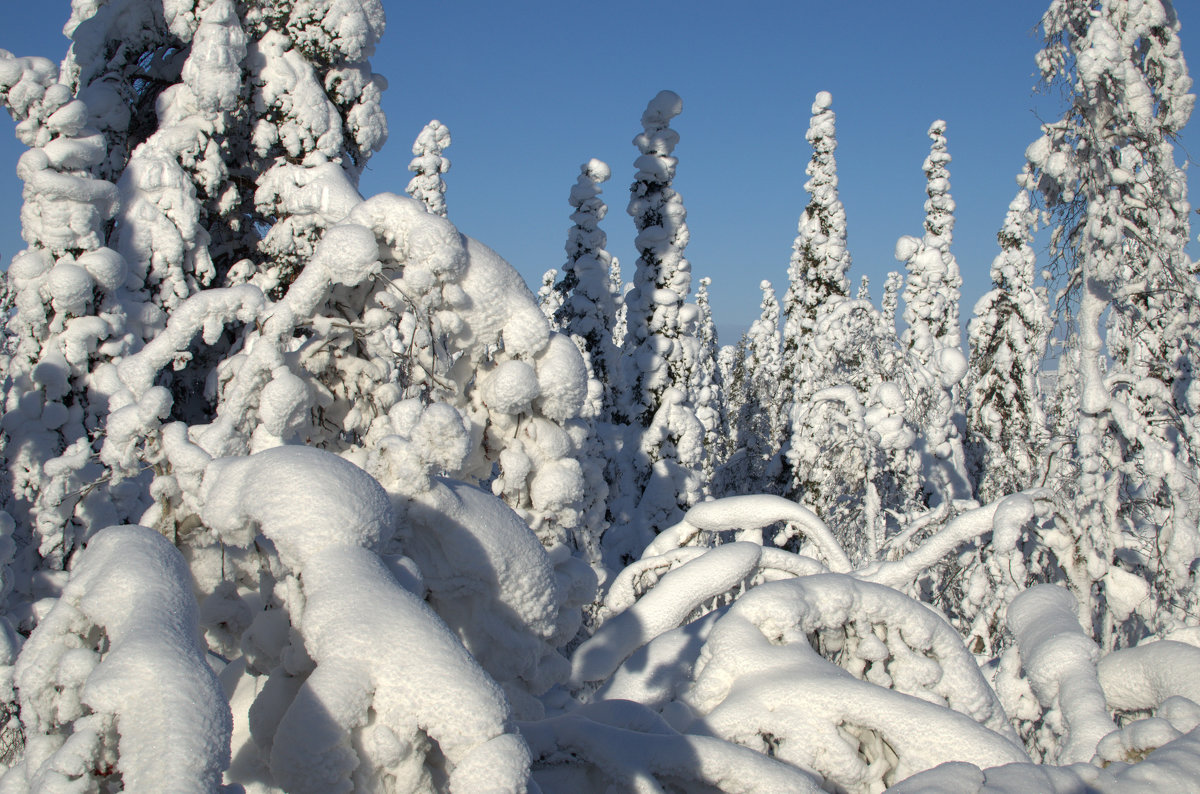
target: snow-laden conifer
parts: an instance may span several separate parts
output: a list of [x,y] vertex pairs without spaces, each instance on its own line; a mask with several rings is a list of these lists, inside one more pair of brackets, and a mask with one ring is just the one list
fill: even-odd
[[407,169],[415,174],[406,187],[406,193],[424,204],[429,212],[444,217],[448,216],[445,199],[446,185],[442,175],[450,171],[451,161],[443,155],[444,150],[451,145],[451,137],[448,128],[437,120],[433,120],[424,127],[415,140],[412,147],[413,158]]
[[704,429],[704,445],[701,478],[705,494],[711,494],[713,479],[725,445],[724,431],[727,423],[725,414],[724,388],[718,363],[718,339],[709,298],[710,277],[702,277],[699,281],[695,303],[697,315],[695,334],[694,361],[689,382],[689,391],[696,415]]
[[567,199],[574,210],[571,216],[574,225],[568,230],[566,245],[567,260],[555,288],[563,299],[552,315],[558,329],[572,337],[589,358],[593,374],[602,387],[604,417],[609,417],[620,389],[615,378],[619,376],[618,353],[614,340],[614,327],[617,311],[617,297],[612,291],[610,280],[615,258],[606,250],[607,236],[599,225],[608,212],[599,186],[610,178],[610,169],[603,161],[592,159],[580,166],[580,174]]
[[970,328],[971,355],[967,380],[968,397],[967,434],[968,464],[978,498],[985,503],[1033,485],[1044,476],[1047,429],[1039,378],[1049,330],[1049,318],[1045,288],[1034,287],[1036,257],[1031,245],[1037,214],[1025,189],[1013,199],[998,237],[1002,249],[991,265],[992,288],[976,305]]
[[20,227],[28,247],[14,257],[6,276],[14,312],[6,313],[3,434],[7,471],[5,507],[16,521],[18,545],[35,549],[35,555],[22,555],[22,577],[39,567],[63,569],[93,522],[117,523],[134,517],[145,505],[128,504],[119,490],[109,494],[94,487],[105,475],[95,458],[112,383],[96,375],[107,363],[141,341],[145,328],[161,318],[161,311],[146,304],[133,286],[138,280],[119,253],[108,247],[107,231],[120,203],[116,185],[93,174],[105,157],[105,136],[89,124],[89,110],[60,79],[59,70],[45,58],[16,58],[0,50],[0,100],[18,123],[17,134],[29,148],[17,166],[25,185]]
[[[590,434],[578,416],[587,397],[586,366],[569,338],[552,333],[528,290],[508,264],[414,200],[385,194],[364,201],[355,188],[357,173],[386,130],[367,58],[383,28],[382,6],[370,0],[243,7],[218,0],[204,5],[137,3],[79,6],[72,78],[43,60],[0,57],[0,86],[33,149],[27,156],[29,248],[11,268],[19,309],[6,328],[5,347],[22,359],[5,370],[5,402],[26,412],[18,433],[6,426],[4,456],[17,476],[6,479],[3,506],[18,513],[20,602],[5,614],[27,633],[46,612],[30,610],[32,572],[58,582],[81,544],[106,524],[135,519],[173,541],[185,555],[208,649],[234,664],[224,674],[231,688],[243,682],[239,721],[264,688],[275,693],[253,708],[265,726],[295,705],[297,731],[241,737],[242,774],[264,780],[266,758],[278,753],[276,782],[301,791],[291,759],[306,754],[305,678],[319,691],[358,679],[386,700],[386,654],[365,653],[378,667],[344,679],[341,660],[308,650],[294,631],[305,609],[295,565],[279,544],[254,545],[257,528],[282,519],[316,490],[277,504],[256,497],[257,516],[223,514],[220,538],[204,510],[233,507],[206,489],[211,464],[277,448],[319,447],[343,456],[387,483],[413,531],[458,522],[468,535],[486,524],[487,563],[407,536],[389,551],[395,574],[377,557],[348,551],[349,578],[327,567],[307,572],[304,588],[358,582],[367,601],[388,591],[395,607],[437,602],[442,612],[423,621],[452,624],[480,647],[496,648],[477,677],[505,722],[504,690],[521,715],[537,716],[538,696],[566,674],[560,649],[574,637],[597,580],[586,563],[584,474],[577,459]],[[155,88],[158,110],[124,133],[128,162],[105,158],[105,134],[87,126],[93,114],[63,78],[89,89],[95,81],[144,80]],[[542,572],[527,582],[550,611],[506,613],[515,600],[495,588],[478,591],[464,617],[449,582],[474,564],[473,582],[519,546],[518,557]],[[428,779],[424,745],[415,740],[382,760],[346,732],[335,763],[306,784],[328,791],[350,786],[348,769],[366,781],[398,762],[412,780]],[[101,57],[131,19],[146,26],[141,67],[113,72],[81,59]],[[524,780],[523,744],[507,733],[514,780]],[[134,102],[135,87],[118,85],[100,99]],[[337,491],[337,503],[354,513],[361,491]],[[337,647],[372,629],[338,626]],[[283,480],[324,477],[301,462]],[[104,127],[120,138],[118,113],[105,105]],[[417,593],[396,601],[396,575]]]
[[814,150],[805,173],[810,177],[803,187],[809,195],[809,202],[800,217],[788,273],[788,286],[782,302],[783,376],[788,386],[800,398],[812,391],[805,383],[804,361],[817,324],[817,314],[829,300],[850,296],[850,286],[847,274],[851,258],[847,248],[846,215],[838,194],[838,181],[835,151],[837,146],[835,113],[831,109],[832,95],[824,91],[817,94],[811,109],[812,115],[805,137]]
[[908,326],[904,336],[905,344],[923,365],[935,364],[938,353],[945,348],[958,349],[961,344],[958,305],[961,277],[951,249],[955,204],[949,193],[949,173],[947,165],[950,160],[945,137],[946,122],[938,120],[928,129],[931,142],[930,153],[923,165],[927,182],[925,232],[922,239],[904,238],[897,246],[897,259],[906,262],[908,274],[903,295],[905,303],[904,319]]
[[642,116],[643,131],[633,141],[640,154],[628,209],[638,231],[634,244],[639,253],[631,289],[624,295],[626,330],[622,341],[623,397],[614,404],[613,420],[627,429],[617,470],[620,477],[614,512],[617,527],[609,532],[609,559],[629,559],[652,538],[654,528],[667,525],[677,518],[679,511],[700,498],[703,487],[699,474],[704,452],[704,430],[696,416],[688,389],[691,366],[695,363],[697,308],[686,303],[691,283],[690,265],[683,253],[689,239],[685,208],[678,193],[672,188],[677,160],[672,154],[680,135],[668,125],[682,110],[682,99],[672,91],[662,91],[651,100]]
[[633,218],[638,234],[634,244],[639,253],[633,278],[633,287],[625,297],[628,329],[625,344],[630,402],[619,409],[631,423],[648,427],[666,389],[682,385],[686,379],[680,313],[690,292],[691,268],[683,253],[689,240],[685,209],[678,193],[672,187],[678,160],[672,154],[680,135],[668,125],[682,111],[682,100],[674,92],[662,91],[649,103],[642,117],[643,132],[633,139],[641,155],[634,161],[637,170],[627,211]]
[[780,306],[771,283],[765,280],[760,283],[762,294],[759,317],[752,323],[741,345],[745,353],[736,366],[734,391],[736,403],[730,406],[730,452],[723,471],[720,493],[725,495],[771,491],[779,474],[780,452],[789,432],[791,403],[786,394],[781,394],[782,344],[780,321]]
[[884,321],[895,333],[896,325],[896,319],[900,293],[902,292],[904,278],[901,273],[893,271],[888,273],[881,302],[881,313]]
[[929,479],[927,489],[936,501],[971,498],[962,445],[964,419],[960,384],[967,371],[967,360],[962,351],[958,304],[962,280],[951,248],[955,206],[950,191],[945,121],[937,120],[929,127],[930,153],[922,165],[926,175],[925,230],[923,238],[903,237],[896,243],[895,259],[905,262],[907,273],[903,290],[905,330],[901,339],[910,359],[908,370],[911,411],[931,458],[930,465],[937,470]]

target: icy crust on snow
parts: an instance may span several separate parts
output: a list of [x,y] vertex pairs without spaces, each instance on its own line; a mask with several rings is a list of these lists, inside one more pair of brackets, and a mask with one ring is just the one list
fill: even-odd
[[774,792],[818,793],[822,790],[813,776],[754,751],[706,736],[684,735],[675,731],[656,714],[635,703],[625,701],[609,701],[583,706],[567,714],[532,723],[521,723],[521,732],[530,745],[534,766],[533,779],[545,792],[635,790],[721,791],[730,794],[752,794]]
[[15,678],[27,740],[25,758],[0,781],[0,790],[7,792],[97,791],[117,773],[125,791],[208,792],[217,790],[230,757],[231,720],[228,706],[198,638],[197,611],[188,568],[176,548],[156,531],[136,526],[113,526],[95,534],[80,557],[59,600],[30,637],[16,663]]
[[510,731],[510,710],[504,696],[445,623],[417,596],[405,590],[375,552],[395,531],[391,499],[375,479],[349,462],[330,453],[305,447],[278,447],[251,456],[213,461],[204,479],[204,521],[230,543],[247,547],[259,532],[277,548],[280,559],[299,579],[303,590],[303,613],[292,618],[316,667],[295,692],[289,705],[264,703],[262,710],[280,713],[273,731],[265,734],[263,711],[259,713],[259,739],[269,745],[271,774],[290,792],[369,791],[385,783],[405,791],[430,785],[429,741],[436,741],[444,757],[453,791],[524,791],[530,762],[525,743]]

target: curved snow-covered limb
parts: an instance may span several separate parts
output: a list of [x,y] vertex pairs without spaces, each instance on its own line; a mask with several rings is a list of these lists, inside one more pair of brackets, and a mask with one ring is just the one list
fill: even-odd
[[[630,699],[645,704],[663,705],[677,694],[676,690],[688,679],[702,643],[715,612],[659,635],[633,653],[615,670],[596,694],[599,699]],[[685,545],[658,556],[646,558],[633,562],[618,574],[604,600],[604,608],[609,613],[621,613],[633,606],[671,572],[684,567],[710,553],[712,549]],[[734,586],[739,590],[778,580],[827,573],[828,569],[815,559],[770,547],[756,547],[760,550],[758,560],[746,577]]]
[[655,714],[630,701],[606,701],[582,707],[562,716],[520,726],[534,756],[534,779],[547,791],[588,791],[615,790],[645,792],[714,790],[734,794],[751,794],[755,792],[821,792],[818,782],[807,773],[752,750],[711,737],[678,734]]
[[[393,764],[404,764],[403,745],[417,743],[424,734],[435,740],[452,766],[449,783],[454,791],[524,791],[528,773],[528,752],[523,743],[509,732],[509,712],[505,697],[442,621],[416,596],[401,588],[378,556],[363,548],[336,546],[324,548],[318,560],[304,567],[303,581],[306,604],[301,625],[306,649],[317,664],[279,724],[272,750],[271,769],[282,786],[293,793],[364,790],[373,770],[350,772],[359,764],[351,747],[351,730],[361,729],[360,745],[395,744]],[[313,729],[330,721],[342,729],[336,733]]]
[[635,650],[659,635],[681,625],[704,603],[738,586],[754,571],[760,557],[761,547],[750,543],[738,542],[713,548],[701,556],[663,576],[656,586],[629,608],[610,619],[590,638],[577,648],[572,660],[571,682],[576,686],[606,678]]
[[659,555],[643,558],[632,562],[620,571],[610,584],[604,600],[605,607],[615,613],[628,609],[650,588],[670,571],[704,555],[711,549],[704,547],[684,546],[669,550]]
[[250,546],[259,531],[274,543],[282,562],[293,571],[303,571],[311,564],[320,563],[324,550],[338,545],[376,549],[394,533],[394,519],[390,499],[380,485],[362,469],[331,453],[303,446],[284,446],[249,456],[213,460],[206,471],[203,484],[204,522],[219,533],[225,542],[238,546]]
[[469,265],[465,239],[452,223],[443,218],[426,212],[423,204],[419,201],[389,193],[381,193],[363,201],[348,214],[345,222],[368,227],[384,245],[391,258],[408,269],[420,270],[436,283],[460,280]]
[[800,576],[808,576],[830,572],[829,568],[817,560],[807,556],[790,552],[786,550],[763,546],[760,556],[758,576],[765,581],[773,581],[780,578],[790,578]]
[[241,285],[225,289],[210,289],[192,296],[178,305],[172,313],[166,328],[137,353],[127,357],[118,365],[118,372],[123,383],[137,400],[152,387],[161,370],[173,362],[176,357],[187,350],[197,333],[202,333],[205,343],[213,343],[224,329],[225,324],[234,320],[247,323],[255,320],[266,304],[266,298],[258,288],[250,285]]
[[1040,585],[1023,592],[1008,607],[1006,621],[1015,638],[1026,676],[1043,707],[1059,709],[1064,720],[1067,734],[1061,744],[1057,759],[1058,763],[1088,762],[1094,757],[1098,742],[1117,727],[1111,718],[1097,672],[1098,647],[1079,625],[1075,599],[1067,590],[1051,585]]
[[231,716],[219,685],[198,640],[197,609],[186,564],[174,546],[156,531],[136,526],[113,526],[96,533],[83,551],[59,600],[26,643],[16,662],[15,677],[27,738],[26,759],[7,774],[0,786],[6,791],[84,790],[116,772],[129,791],[208,792],[217,790],[230,757]]
[[888,794],[1028,794],[1033,791],[1042,794],[1078,794],[1082,792],[1110,792],[1116,794],[1129,790],[1119,786],[1113,772],[1116,767],[1104,769],[1087,764],[1059,767],[1047,764],[1017,763],[983,769],[967,762],[949,762],[910,777],[887,789]]
[[[820,636],[828,651],[840,654],[843,666],[869,681],[964,714],[1016,745],[1018,740],[997,697],[980,672],[976,662],[952,627],[925,605],[893,589],[838,574],[823,574],[765,584],[750,590],[729,608],[729,614],[750,622],[771,643],[811,647],[809,636]],[[709,680],[703,687],[698,683],[689,699],[712,697],[699,694],[720,681],[731,682],[701,670],[697,673]],[[716,646],[701,658],[705,664],[711,663],[719,652]]]
[[631,654],[606,680],[593,696],[593,702],[620,700],[633,701],[663,714],[671,724],[682,729],[694,719],[694,714],[676,699],[691,682],[695,666],[714,623],[725,611],[718,610],[660,635]]
[[[850,791],[873,790],[951,759],[988,766],[1029,760],[1014,740],[992,730],[964,714],[929,701],[854,678],[817,655],[798,626],[788,633],[799,636],[793,643],[777,644],[784,638],[766,635],[754,622],[761,617],[741,615],[738,602],[715,625],[706,643],[695,685],[683,698],[701,717],[687,729],[692,732],[701,730],[824,775],[826,784]],[[758,587],[752,594],[787,588],[798,581]]]
[[685,545],[702,532],[713,532],[760,529],[779,522],[788,522],[800,528],[819,550],[826,564],[835,572],[849,572],[852,568],[850,561],[830,530],[811,510],[782,497],[766,494],[755,494],[728,497],[696,504],[686,513],[682,521],[658,535],[643,553],[643,558],[661,554],[672,548]]
[[303,614],[292,617],[316,666],[279,723],[271,757],[271,772],[293,792],[330,792],[369,788],[378,780],[393,778],[401,788],[419,788],[429,781],[427,736],[439,745],[452,788],[462,791],[523,791],[528,779],[528,749],[510,730],[510,709],[500,689],[475,662],[450,629],[421,599],[402,588],[375,552],[392,536],[395,521],[389,496],[369,474],[333,454],[305,447],[283,446],[250,456],[213,461],[204,479],[204,520],[227,542],[249,546],[258,531],[274,544],[281,561],[300,578],[304,593]]
[[1027,494],[1015,494],[990,504],[963,512],[951,520],[945,527],[912,551],[895,561],[881,561],[860,570],[855,575],[865,580],[899,589],[907,587],[922,573],[953,552],[964,543],[998,530],[1006,536],[1013,536],[1034,515],[1034,503]]
[[1096,668],[1107,704],[1110,709],[1129,711],[1156,709],[1167,698],[1178,696],[1186,697],[1200,706],[1200,680],[1196,677],[1200,668],[1200,648],[1180,642],[1163,640],[1112,652],[1101,658]]

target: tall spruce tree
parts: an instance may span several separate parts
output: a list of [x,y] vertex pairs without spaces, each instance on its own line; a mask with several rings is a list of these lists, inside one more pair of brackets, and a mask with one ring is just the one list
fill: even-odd
[[1050,325],[1045,287],[1035,287],[1036,256],[1031,246],[1037,214],[1025,189],[1013,199],[998,237],[1002,251],[993,261],[991,271],[993,288],[977,303],[969,331],[971,349],[968,375],[967,460],[978,500],[986,503],[1044,480],[1046,443],[1048,433],[1039,380]]
[[905,262],[908,273],[903,294],[905,305],[903,317],[908,326],[901,338],[910,358],[909,375],[912,408],[935,473],[926,487],[931,499],[937,502],[971,498],[962,444],[965,421],[959,384],[967,372],[967,361],[962,351],[959,312],[961,278],[952,247],[955,205],[950,190],[945,121],[937,120],[928,129],[932,147],[922,167],[926,175],[925,230],[923,238],[905,237],[897,242],[895,258]]
[[611,290],[610,277],[614,257],[606,250],[607,236],[599,225],[606,215],[608,209],[601,196],[601,184],[610,178],[609,165],[595,158],[580,166],[580,174],[570,192],[568,202],[574,209],[570,219],[575,223],[568,232],[566,246],[567,259],[555,289],[562,297],[553,317],[557,327],[573,338],[587,356],[594,376],[602,387],[603,416],[610,420],[616,396],[621,390],[616,378],[621,374],[614,337],[618,298]]
[[803,367],[817,324],[817,314],[831,300],[850,297],[850,286],[847,274],[851,258],[847,248],[846,215],[838,194],[836,121],[830,92],[817,93],[811,111],[810,124],[805,137],[814,150],[805,171],[809,178],[803,187],[809,195],[809,201],[800,218],[788,272],[788,286],[782,302],[783,322],[782,374],[785,391],[801,400],[813,390],[806,384],[809,378]]
[[695,360],[696,307],[685,303],[690,292],[691,267],[684,255],[689,235],[682,199],[672,186],[678,161],[672,154],[680,136],[669,124],[682,111],[682,99],[672,91],[662,91],[649,102],[641,118],[643,129],[633,140],[640,153],[628,208],[638,232],[634,244],[639,253],[631,288],[624,296],[626,330],[622,338],[623,396],[613,407],[614,422],[627,428],[617,469],[618,482],[614,510],[616,525],[607,535],[606,554],[611,564],[634,559],[652,538],[655,531],[671,524],[702,495],[701,469],[704,452],[704,430],[695,413],[687,387]]

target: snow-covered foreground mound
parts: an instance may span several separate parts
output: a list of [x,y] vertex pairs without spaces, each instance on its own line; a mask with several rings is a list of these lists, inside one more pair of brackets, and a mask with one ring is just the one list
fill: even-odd
[[[198,607],[184,557],[158,533],[142,527],[112,527],[92,536],[53,607],[10,663],[26,737],[24,755],[0,781],[0,791],[102,790],[116,779],[132,790],[157,790],[216,791],[224,769],[226,789],[262,792],[607,790],[754,791],[875,791],[900,782],[904,791],[1123,791],[1134,785],[1187,786],[1200,768],[1200,648],[1169,640],[1102,655],[1078,625],[1076,601],[1066,589],[1045,585],[1024,591],[1006,610],[1014,645],[993,666],[982,668],[946,620],[900,590],[875,582],[881,569],[835,573],[825,563],[845,567],[818,520],[777,497],[740,497],[701,505],[611,583],[599,627],[564,662],[542,674],[541,716],[516,720],[502,681],[546,662],[538,643],[553,635],[559,583],[551,557],[502,501],[463,484],[431,482],[425,505],[403,520],[394,505],[407,501],[340,456],[302,446],[281,446],[254,455],[213,460],[203,475],[204,522],[231,548],[255,545],[269,552],[286,607],[260,612],[243,634],[244,655],[228,662],[202,649]],[[822,560],[763,544],[764,528],[781,522],[812,537]],[[992,532],[1012,511],[981,508],[971,525]],[[740,540],[711,545],[733,529]],[[262,672],[268,652],[279,661]]]

